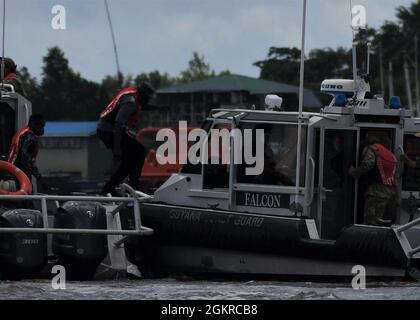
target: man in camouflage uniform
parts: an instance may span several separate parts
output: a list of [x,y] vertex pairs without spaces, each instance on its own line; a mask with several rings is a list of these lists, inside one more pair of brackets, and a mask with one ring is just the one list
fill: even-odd
[[[10,58],[4,58],[4,78],[1,83],[13,85],[15,92],[18,93],[23,96],[26,97],[26,92],[23,85],[22,81],[17,73],[17,66],[15,62]],[[0,57],[0,63],[2,59]]]
[[[365,193],[364,224],[379,226],[390,226],[395,219],[395,214],[398,201],[398,195],[396,189],[395,173],[397,161],[394,155],[374,138],[368,136],[362,156],[362,160],[358,168],[350,167],[349,174],[356,179],[362,176],[366,178],[368,185]],[[387,160],[382,158],[384,152]]]

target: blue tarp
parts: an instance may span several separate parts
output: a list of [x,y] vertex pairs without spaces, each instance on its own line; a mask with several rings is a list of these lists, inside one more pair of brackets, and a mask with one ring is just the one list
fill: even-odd
[[79,122],[48,122],[47,120],[44,137],[87,137],[95,134],[96,132],[97,122],[93,121]]

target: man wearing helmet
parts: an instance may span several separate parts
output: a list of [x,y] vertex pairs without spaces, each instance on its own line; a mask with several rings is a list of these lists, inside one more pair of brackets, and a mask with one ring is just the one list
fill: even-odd
[[15,62],[10,58],[5,58],[3,59],[4,67],[4,78],[2,79],[2,83],[11,85],[14,87],[14,91],[19,94],[26,97],[26,92],[24,89],[23,84],[20,78],[17,73],[17,66]]
[[111,194],[115,195],[115,189],[128,175],[130,186],[137,190],[139,186],[139,179],[146,154],[145,149],[142,144],[136,141],[136,135],[135,128],[139,118],[140,111],[146,107],[154,94],[154,89],[149,83],[143,82],[137,87],[134,86],[128,87],[119,92],[101,114],[98,122],[97,131],[98,136],[103,142],[108,149],[112,150],[113,154],[114,168],[117,167],[113,174],[102,190],[103,195]]

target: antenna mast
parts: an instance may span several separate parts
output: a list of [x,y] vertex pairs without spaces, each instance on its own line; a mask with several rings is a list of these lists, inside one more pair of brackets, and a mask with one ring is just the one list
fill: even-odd
[[380,41],[379,46],[379,53],[380,71],[380,77],[381,89],[381,93],[385,98],[385,89],[384,78],[383,61],[382,43]]
[[415,76],[414,74],[415,80],[415,85],[416,105],[416,112],[417,112],[416,116],[419,117],[420,115],[420,92],[418,74],[419,70],[418,69],[418,35],[416,34],[414,39],[415,59]]
[[394,92],[393,75],[393,64],[392,60],[388,62],[388,67],[389,79],[388,77],[389,83],[389,97],[390,99],[393,95],[394,97]]
[[[355,92],[354,92],[356,97],[357,93],[357,45],[354,41],[353,43],[352,48],[352,54],[353,72],[353,76]],[[354,40],[354,38],[352,39]]]
[[353,25],[353,9],[352,0],[349,1],[350,9],[350,24],[352,31],[352,60],[353,70],[354,90],[354,97],[358,96],[357,95],[358,90],[357,73],[357,43],[355,43],[355,31]]
[[406,90],[407,98],[409,106],[409,109],[413,111],[413,104],[411,88],[410,74],[409,70],[407,53],[404,53],[404,72],[405,78]]
[[3,84],[5,72],[5,64],[4,60],[5,56],[5,31],[6,23],[5,25],[6,11],[6,0],[3,0],[3,20],[2,39],[2,51],[1,70],[1,83]]
[[302,114],[303,110],[304,90],[304,75],[305,45],[306,23],[306,16],[307,0],[303,0],[303,6],[302,29],[301,50],[300,73],[299,101],[298,131],[297,136],[297,150],[296,173],[296,180],[295,209],[296,214],[298,210],[298,199],[299,193],[300,181],[301,171],[300,173],[301,166],[300,161],[301,163],[301,147],[302,125]]
[[115,58],[116,62],[117,72],[117,76],[120,87],[122,87],[122,73],[121,75],[119,60],[118,53],[113,26],[109,8],[107,0],[104,0],[104,2],[107,14],[108,21],[110,28],[113,45]]
[[370,61],[371,49],[372,45],[369,41],[369,43],[367,43],[367,74],[369,77],[370,73]]

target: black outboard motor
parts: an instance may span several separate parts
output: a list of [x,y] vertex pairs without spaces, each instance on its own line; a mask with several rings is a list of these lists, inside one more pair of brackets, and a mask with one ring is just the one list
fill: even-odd
[[[92,279],[98,266],[104,259],[108,253],[107,246],[107,239],[105,235],[61,234],[54,234],[52,247],[54,253],[58,256],[59,264],[66,268],[66,277],[70,280],[88,280]],[[106,210],[100,203],[80,202],[67,202],[56,212],[54,223],[54,228],[69,229],[106,229]]]
[[[38,275],[47,264],[48,260],[47,243],[47,238],[45,234],[31,233],[0,233],[0,271],[2,278],[17,280],[27,278],[32,278]],[[42,214],[38,211],[27,209],[17,209],[4,212],[0,218],[0,228],[43,228]]]

